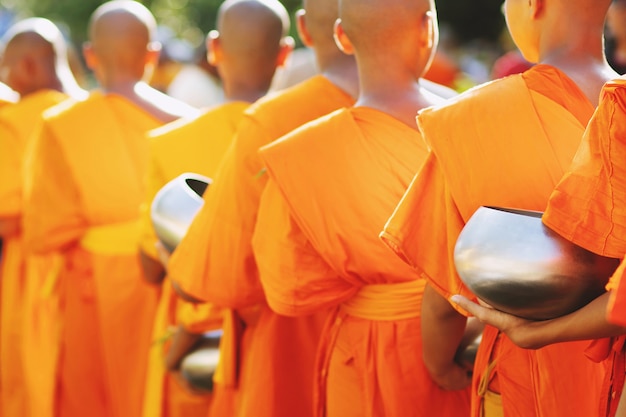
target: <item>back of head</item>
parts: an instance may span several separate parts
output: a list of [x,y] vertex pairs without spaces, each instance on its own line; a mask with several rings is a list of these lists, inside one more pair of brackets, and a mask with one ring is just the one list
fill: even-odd
[[329,49],[333,51],[337,49],[333,37],[333,30],[335,22],[339,15],[339,0],[303,0],[303,8],[305,12],[306,28],[312,42],[312,46],[316,49],[326,50]]
[[90,42],[86,50],[87,63],[95,71],[97,78],[108,78],[114,76],[124,76],[138,80],[142,79],[147,65],[154,64],[158,55],[151,56],[158,48],[158,44],[153,42],[156,32],[156,22],[150,11],[140,3],[132,0],[114,0],[103,4],[95,10],[91,17],[89,25],[89,36]]
[[387,0],[383,3],[376,0],[339,0],[339,16],[341,20],[341,29],[347,38],[360,66],[367,62],[383,67],[391,63],[395,66],[410,69],[419,77],[427,70],[437,43],[438,36],[436,12],[433,0]]
[[39,18],[30,18],[21,21],[12,26],[2,38],[2,45],[1,78],[3,82],[23,96],[44,89],[70,90],[79,89],[71,73],[67,60],[67,49],[64,37],[56,25],[47,19]]
[[[286,41],[290,26],[289,16],[283,5],[278,0],[227,0],[220,6],[217,24],[217,32],[212,32],[211,37],[219,37],[219,47],[212,46],[212,50],[218,49],[215,53],[223,58],[215,62],[219,67],[223,67],[252,76],[268,77],[271,79]],[[222,74],[224,68],[220,68],[220,75],[227,78],[229,74]]]
[[552,49],[565,50],[583,49],[591,46],[595,48],[601,41],[606,15],[612,0],[546,0],[530,2],[519,0],[506,0],[504,5],[507,24],[512,37],[519,49],[527,60],[534,63],[541,61],[543,56],[550,53]]

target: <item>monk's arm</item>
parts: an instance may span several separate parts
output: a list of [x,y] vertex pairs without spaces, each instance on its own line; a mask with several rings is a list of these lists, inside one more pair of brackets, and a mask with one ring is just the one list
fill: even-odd
[[610,293],[606,292],[582,308],[572,313],[555,319],[542,321],[530,321],[490,308],[476,304],[461,296],[455,295],[451,300],[483,322],[497,328],[507,335],[511,341],[522,348],[531,349],[537,349],[551,344],[571,341],[595,339],[626,334],[626,328],[609,323],[607,319],[606,314]]
[[466,325],[466,318],[456,311],[445,298],[438,293],[431,285],[427,284],[424,292],[422,304],[422,325],[423,357],[425,365],[434,381],[443,389],[456,390],[464,388],[471,383],[471,378],[466,370],[461,367],[455,360],[456,353],[463,339]]
[[20,232],[21,228],[21,216],[17,215],[14,216],[0,217],[0,238],[6,238],[11,236],[16,235]]
[[141,249],[139,255],[143,273],[144,279],[149,283],[155,285],[160,285],[163,281],[165,277],[165,269],[160,261],[156,260],[150,256]]
[[176,293],[178,297],[187,302],[192,303],[199,304],[207,302],[198,298],[188,293],[183,290],[180,284],[173,280],[171,283],[173,288]]
[[180,325],[177,329],[172,338],[171,344],[165,357],[165,366],[168,371],[176,371],[180,366],[181,362],[185,356],[198,342],[201,338],[203,334],[198,334],[187,331],[184,326]]

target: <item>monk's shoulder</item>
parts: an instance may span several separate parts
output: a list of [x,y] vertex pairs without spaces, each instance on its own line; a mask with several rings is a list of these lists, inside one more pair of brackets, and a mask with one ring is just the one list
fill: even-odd
[[354,126],[354,121],[349,109],[343,108],[334,111],[302,125],[268,145],[261,148],[261,154],[267,159],[272,159],[276,158],[283,159],[288,156],[301,155],[306,155],[313,151],[318,154],[325,149],[331,151],[340,139],[340,136],[345,136],[349,126]]
[[259,100],[248,108],[245,113],[245,117],[255,122],[278,137],[313,119],[326,114],[338,108],[352,105],[353,101],[347,94],[324,77],[318,75],[284,90],[278,91]]

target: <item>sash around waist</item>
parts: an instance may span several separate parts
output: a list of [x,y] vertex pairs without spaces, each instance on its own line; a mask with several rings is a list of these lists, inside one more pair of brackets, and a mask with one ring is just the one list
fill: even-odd
[[137,253],[141,234],[141,222],[138,220],[97,226],[89,228],[80,240],[80,246],[90,252],[106,255],[131,255]]
[[422,297],[426,282],[425,280],[417,280],[394,284],[381,284],[367,285],[363,287],[350,299],[345,302],[341,305],[342,310],[351,316],[370,320],[387,321],[401,320],[420,317]]

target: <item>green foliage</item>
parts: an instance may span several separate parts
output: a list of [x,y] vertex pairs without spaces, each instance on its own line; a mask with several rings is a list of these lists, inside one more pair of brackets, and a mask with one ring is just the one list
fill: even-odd
[[[440,21],[449,24],[455,31],[462,42],[477,38],[496,39],[505,25],[499,10],[503,0],[437,0]],[[217,9],[223,0],[143,0],[142,3],[151,8],[160,23],[170,27],[180,36],[194,43],[199,42],[199,37],[214,28]],[[75,42],[79,44],[85,40],[88,20],[90,15],[96,7],[105,2],[105,0],[7,0],[7,4],[12,3],[14,9],[22,14],[45,17],[67,26]],[[301,0],[281,0],[292,16],[301,5]],[[292,25],[292,34],[297,40],[295,25]],[[384,0],[381,0],[381,7],[384,7]]]
[[461,43],[477,39],[494,40],[498,38],[505,26],[505,22],[501,10],[501,6],[504,0],[436,0],[439,18],[440,21],[447,23],[453,28]]

